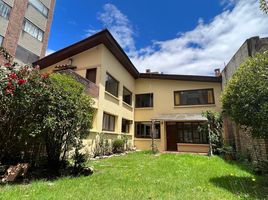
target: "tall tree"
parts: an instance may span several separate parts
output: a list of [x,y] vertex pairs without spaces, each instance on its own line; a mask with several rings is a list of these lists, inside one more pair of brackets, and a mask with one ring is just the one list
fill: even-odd
[[237,124],[242,125],[249,128],[253,136],[259,138],[264,138],[268,137],[268,73],[268,51],[262,53],[258,53],[253,57],[251,57],[241,65],[228,83],[226,88],[222,96],[222,100],[223,108],[224,112],[232,118]]

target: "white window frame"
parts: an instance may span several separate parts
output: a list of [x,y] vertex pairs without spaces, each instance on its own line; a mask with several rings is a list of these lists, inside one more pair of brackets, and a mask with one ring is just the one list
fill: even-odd
[[0,0],[0,16],[8,20],[10,15],[11,9],[12,9],[11,6],[10,6],[4,2],[5,1]]
[[43,41],[44,37],[44,31],[42,30],[27,19],[25,18],[24,20],[23,31],[27,32],[29,34],[41,42]]
[[31,5],[36,9],[43,15],[46,17],[48,17],[49,9],[39,0],[29,0],[29,4]]

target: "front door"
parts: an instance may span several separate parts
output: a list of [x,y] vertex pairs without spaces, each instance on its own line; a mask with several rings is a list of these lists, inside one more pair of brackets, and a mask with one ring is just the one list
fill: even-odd
[[177,126],[175,122],[167,122],[166,125],[166,129],[167,145],[167,151],[177,151],[178,134],[177,133]]

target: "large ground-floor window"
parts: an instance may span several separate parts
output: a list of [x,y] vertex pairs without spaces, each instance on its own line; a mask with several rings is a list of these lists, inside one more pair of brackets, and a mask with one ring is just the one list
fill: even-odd
[[202,125],[202,123],[194,122],[181,122],[177,123],[177,130],[179,143],[192,143],[203,144],[207,144],[208,142],[208,135],[200,130],[200,125]]
[[[152,122],[135,122],[135,137],[138,138],[151,138],[152,136]],[[155,138],[160,138],[160,124],[161,123],[157,122],[155,124]]]

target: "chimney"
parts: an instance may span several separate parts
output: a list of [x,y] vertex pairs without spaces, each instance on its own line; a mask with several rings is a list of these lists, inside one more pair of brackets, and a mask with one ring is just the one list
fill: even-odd
[[150,69],[146,69],[146,73],[151,73],[151,70]]
[[221,76],[220,68],[218,68],[214,70],[216,78],[217,77]]

